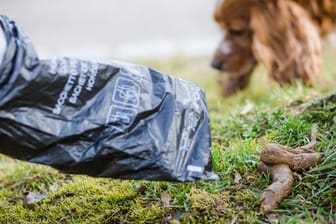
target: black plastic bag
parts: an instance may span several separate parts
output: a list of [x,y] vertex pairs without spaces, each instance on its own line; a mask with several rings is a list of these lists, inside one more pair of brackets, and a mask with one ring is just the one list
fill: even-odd
[[50,60],[39,60],[28,38],[20,31],[13,21],[2,15],[0,21],[6,36],[8,46],[0,70],[0,152],[11,157],[26,161],[48,165],[67,173],[85,174],[90,176],[129,179],[164,180],[173,181],[191,181],[199,179],[215,179],[216,175],[211,172],[211,154],[209,121],[204,92],[198,87],[189,82],[169,76],[143,66],[117,62],[103,63],[67,58],[61,58]]

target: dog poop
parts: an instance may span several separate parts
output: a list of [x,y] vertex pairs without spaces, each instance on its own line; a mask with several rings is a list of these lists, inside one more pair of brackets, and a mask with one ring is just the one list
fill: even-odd
[[267,144],[262,152],[260,157],[262,162],[260,163],[258,168],[260,172],[267,172],[271,174],[272,180],[272,184],[267,187],[262,194],[261,199],[261,211],[268,213],[273,209],[277,207],[278,203],[280,202],[289,195],[294,180],[293,175],[293,171],[303,171],[315,166],[321,162],[321,154],[315,151],[316,142],[314,139],[312,142],[304,146],[293,148],[288,147],[273,143]]
[[261,160],[266,163],[269,164],[273,165],[280,164],[286,164],[294,171],[300,171],[305,170],[313,166],[317,165],[320,161],[321,157],[320,153],[314,152],[302,152],[294,150],[291,148],[285,147],[281,145],[270,143],[271,144],[267,144],[263,151],[261,155]]
[[271,210],[276,207],[279,202],[281,201],[289,194],[294,180],[292,171],[287,164],[266,165],[265,163],[261,162],[258,167],[259,171],[263,172],[267,172],[271,173],[273,183],[267,187],[264,191],[262,195],[261,202],[261,210],[267,212]]

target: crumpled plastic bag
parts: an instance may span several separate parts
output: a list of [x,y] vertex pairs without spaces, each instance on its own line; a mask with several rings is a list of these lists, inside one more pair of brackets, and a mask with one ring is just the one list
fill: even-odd
[[67,173],[83,174],[91,176],[130,179],[179,181],[192,181],[200,179],[216,179],[216,175],[211,172],[211,154],[209,118],[204,92],[192,83],[162,73],[147,67],[119,62],[104,63],[63,57],[50,60],[40,60],[37,55],[30,41],[10,19],[0,15],[0,23],[6,35],[7,47],[0,69],[0,153],[21,160],[48,165]]

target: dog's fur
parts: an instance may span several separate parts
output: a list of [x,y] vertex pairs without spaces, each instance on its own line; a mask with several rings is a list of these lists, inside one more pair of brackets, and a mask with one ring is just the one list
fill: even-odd
[[224,36],[217,49],[212,60],[212,66],[228,74],[222,82],[224,95],[229,95],[244,88],[249,84],[250,78],[254,68],[258,62],[262,63],[266,68],[271,78],[280,83],[290,83],[296,79],[301,79],[309,85],[313,85],[315,81],[315,77],[320,70],[321,62],[321,38],[327,35],[334,28],[336,21],[336,0],[219,0],[215,10],[214,17],[215,20],[225,32]]

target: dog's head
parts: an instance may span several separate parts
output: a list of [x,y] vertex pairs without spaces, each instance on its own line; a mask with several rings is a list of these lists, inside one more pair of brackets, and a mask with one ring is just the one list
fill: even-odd
[[232,78],[237,78],[245,75],[251,72],[256,63],[252,48],[253,32],[250,22],[251,12],[253,1],[248,0],[243,2],[238,0],[219,0],[214,14],[214,18],[223,31],[223,37],[216,50],[211,63],[212,67],[225,72]]
[[247,86],[251,74],[257,62],[261,62],[266,68],[271,78],[281,83],[291,83],[295,78],[300,78],[307,82],[313,82],[312,80],[318,71],[320,64],[320,38],[319,33],[309,14],[301,7],[291,0],[218,0],[214,15],[214,18],[224,32],[223,38],[220,43],[215,53],[211,63],[213,67],[227,73],[230,82],[237,86],[223,86],[230,89],[229,93],[234,92]]

